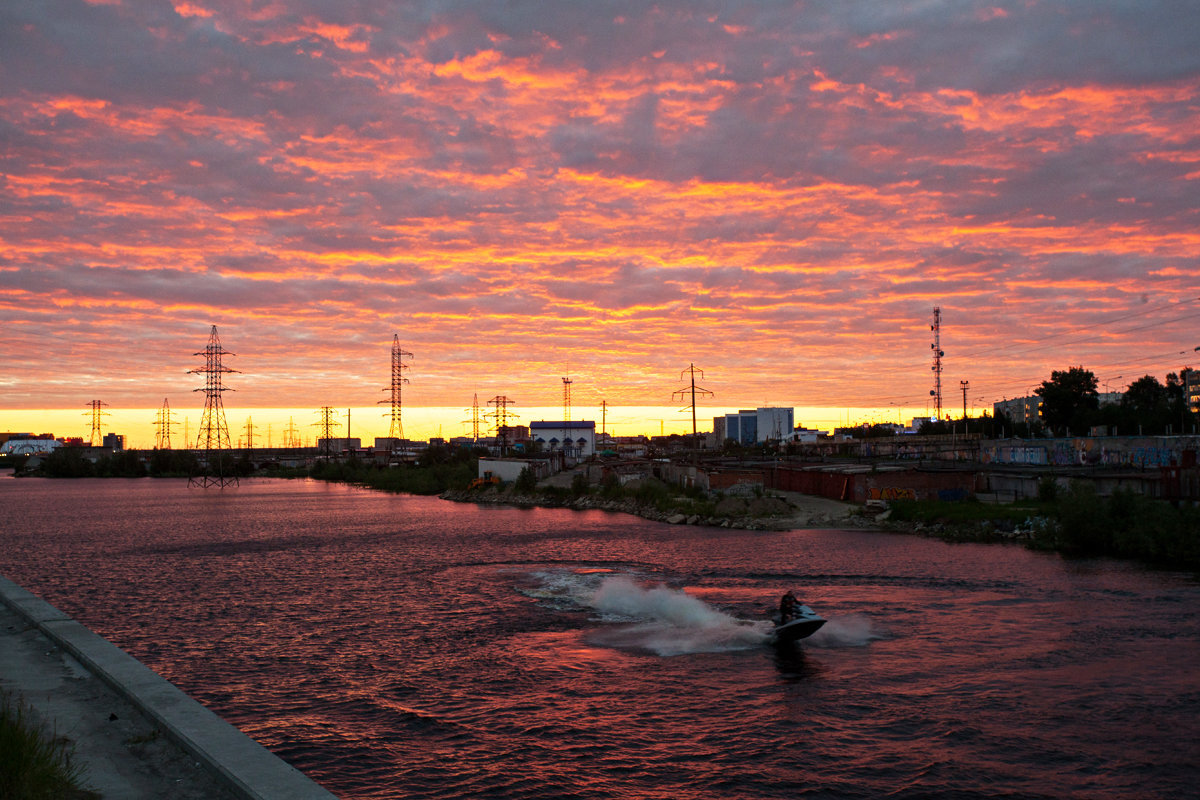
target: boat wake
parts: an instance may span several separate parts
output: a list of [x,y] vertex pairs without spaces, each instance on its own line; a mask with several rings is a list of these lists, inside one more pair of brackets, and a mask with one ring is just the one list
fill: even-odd
[[602,620],[617,624],[597,631],[592,638],[599,644],[627,649],[641,649],[663,656],[750,649],[763,646],[770,639],[772,625],[767,621],[755,622],[737,619],[682,591],[662,586],[644,588],[628,577],[614,576],[605,579],[590,598],[589,605],[600,614]]

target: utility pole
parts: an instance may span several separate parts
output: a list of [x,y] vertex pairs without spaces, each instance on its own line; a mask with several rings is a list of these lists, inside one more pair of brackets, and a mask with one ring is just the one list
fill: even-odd
[[90,446],[94,447],[98,446],[102,443],[101,420],[101,416],[107,416],[110,414],[101,410],[109,405],[99,400],[94,400],[89,402],[89,411],[85,412],[83,416],[90,416],[91,420],[91,431],[89,439]]
[[936,418],[940,421],[942,417],[942,389],[941,384],[943,351],[940,346],[940,320],[941,316],[940,307],[935,307],[933,311],[933,323],[931,327],[934,339],[931,347],[934,359],[932,369],[935,380],[934,389],[930,390],[930,395],[935,398]]
[[967,394],[969,386],[969,381],[965,380],[960,380],[960,386],[963,396],[963,415],[964,421],[967,417]]
[[[678,396],[682,399],[686,399],[690,392],[690,406],[692,418],[693,436],[693,445],[696,445],[695,439],[697,432],[696,399],[697,392],[702,395],[713,396],[713,392],[696,385],[696,372],[700,373],[701,378],[705,377],[702,369],[694,368],[694,364],[689,364],[689,368],[681,371],[680,380],[687,374],[690,379],[690,388],[679,389],[673,392],[672,399]],[[681,412],[689,410],[685,407]]]
[[389,387],[382,390],[390,392],[389,400],[378,401],[378,404],[390,403],[391,407],[390,415],[391,419],[388,436],[396,442],[404,438],[402,423],[402,387],[410,381],[404,376],[404,372],[410,368],[404,359],[413,357],[412,353],[402,349],[398,340],[398,334],[394,334],[391,355],[391,382]]
[[602,436],[606,434],[606,420],[607,404],[606,400],[602,400],[600,405],[602,412],[602,428],[601,432]]
[[206,400],[196,447],[205,450],[206,475],[189,479],[189,486],[196,485],[206,488],[213,486],[224,488],[229,485],[238,485],[238,477],[224,475],[225,458],[218,452],[215,456],[218,474],[209,476],[206,469],[212,466],[215,451],[230,449],[230,438],[223,407],[222,393],[231,389],[223,386],[222,379],[223,374],[239,372],[222,364],[223,355],[235,355],[222,347],[217,332],[217,326],[213,324],[205,350],[192,354],[205,357],[205,367],[198,369],[190,370],[188,374],[204,374],[206,383],[204,388],[192,390],[205,392]]

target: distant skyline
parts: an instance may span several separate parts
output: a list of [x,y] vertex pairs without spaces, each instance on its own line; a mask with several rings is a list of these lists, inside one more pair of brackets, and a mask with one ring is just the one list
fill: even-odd
[[795,406],[798,423],[824,427],[843,418],[907,419],[930,407],[932,308],[942,308],[943,408],[961,414],[960,381],[969,381],[969,408],[1028,393],[1054,370],[1083,365],[1110,389],[1200,363],[1200,4],[1181,2],[948,2],[374,3],[100,0],[49,0],[0,4],[0,431],[55,408],[79,415],[78,433],[89,400],[152,414],[164,398],[198,425],[197,356],[215,323],[234,369],[226,402],[233,439],[255,409],[293,409],[297,418],[324,405],[378,410],[362,431],[385,436],[392,335],[412,354],[404,420],[443,415],[503,393],[525,408],[561,408],[561,377],[572,377],[575,407],[658,408],[691,430],[671,398],[690,362],[705,370],[704,385],[715,392],[699,416],[758,406]]

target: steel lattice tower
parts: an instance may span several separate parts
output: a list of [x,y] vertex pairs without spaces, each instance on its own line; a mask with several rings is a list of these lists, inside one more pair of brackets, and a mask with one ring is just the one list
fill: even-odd
[[398,341],[398,334],[394,334],[391,355],[391,385],[383,390],[390,392],[390,400],[378,401],[378,404],[390,403],[391,407],[390,415],[391,419],[388,437],[398,440],[404,438],[402,423],[402,386],[410,382],[403,373],[411,367],[403,359],[413,357],[412,353],[402,349]]
[[473,443],[477,443],[480,437],[480,426],[482,421],[477,392],[473,396],[473,403],[472,408],[465,410],[472,415],[469,419],[463,421],[463,424],[468,424],[472,426],[472,437]]
[[289,417],[289,421],[284,431],[284,447],[295,448],[300,447],[298,432],[292,417]]
[[[690,375],[690,387],[677,390],[672,395],[673,401],[677,396],[685,400],[690,393],[690,405],[693,427],[693,443],[694,445],[697,432],[696,405],[696,394],[712,396],[714,393],[695,384],[695,375],[698,371],[703,379],[704,371],[696,368],[691,363],[688,368],[682,371],[680,377],[681,381],[685,375]],[[680,411],[688,411],[687,407]]]
[[511,399],[501,395],[493,398],[486,403],[490,406],[494,406],[495,410],[484,415],[485,419],[495,420],[493,428],[497,433],[501,455],[506,453],[510,417],[514,420],[518,415],[508,410],[509,405],[514,404]]
[[163,450],[172,448],[170,436],[173,428],[177,424],[174,420],[167,398],[164,398],[163,404],[156,416],[155,424],[156,432],[155,449]]
[[932,370],[934,374],[934,388],[930,390],[930,395],[935,398],[936,419],[941,420],[942,416],[942,389],[941,385],[942,367],[942,358],[944,354],[940,346],[940,307],[935,307],[933,311],[933,323],[931,327],[934,339],[931,348],[933,352],[933,363]]
[[204,374],[206,381],[205,388],[192,390],[205,392],[206,400],[195,449],[205,450],[206,475],[190,479],[188,485],[198,485],[204,488],[211,486],[222,488],[228,485],[238,485],[237,476],[225,474],[226,459],[220,451],[215,454],[216,475],[207,474],[214,462],[213,451],[227,450],[231,448],[230,436],[224,413],[222,394],[230,388],[223,386],[223,374],[238,371],[223,365],[223,356],[234,354],[222,348],[216,328],[213,324],[205,350],[192,354],[205,357],[205,366],[200,369],[190,370],[188,374]]
[[573,382],[569,377],[562,377],[563,389],[563,420],[569,422],[571,419],[571,386]]
[[321,437],[324,441],[323,448],[325,455],[328,456],[332,454],[333,428],[340,426],[340,422],[335,419],[335,408],[326,406],[320,408],[316,413],[321,414],[321,421],[312,424],[321,428]]
[[101,423],[101,417],[109,414],[101,410],[109,405],[99,400],[94,400],[89,402],[89,411],[85,412],[84,416],[90,416],[91,420],[91,432],[89,438],[89,444],[93,447],[99,446],[102,442]]

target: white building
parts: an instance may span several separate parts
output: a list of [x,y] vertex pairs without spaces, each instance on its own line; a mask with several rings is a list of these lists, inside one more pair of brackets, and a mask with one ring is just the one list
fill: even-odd
[[593,456],[596,451],[596,434],[594,421],[534,421],[529,425],[529,436],[532,443],[547,451],[562,450],[567,458],[583,459]]

